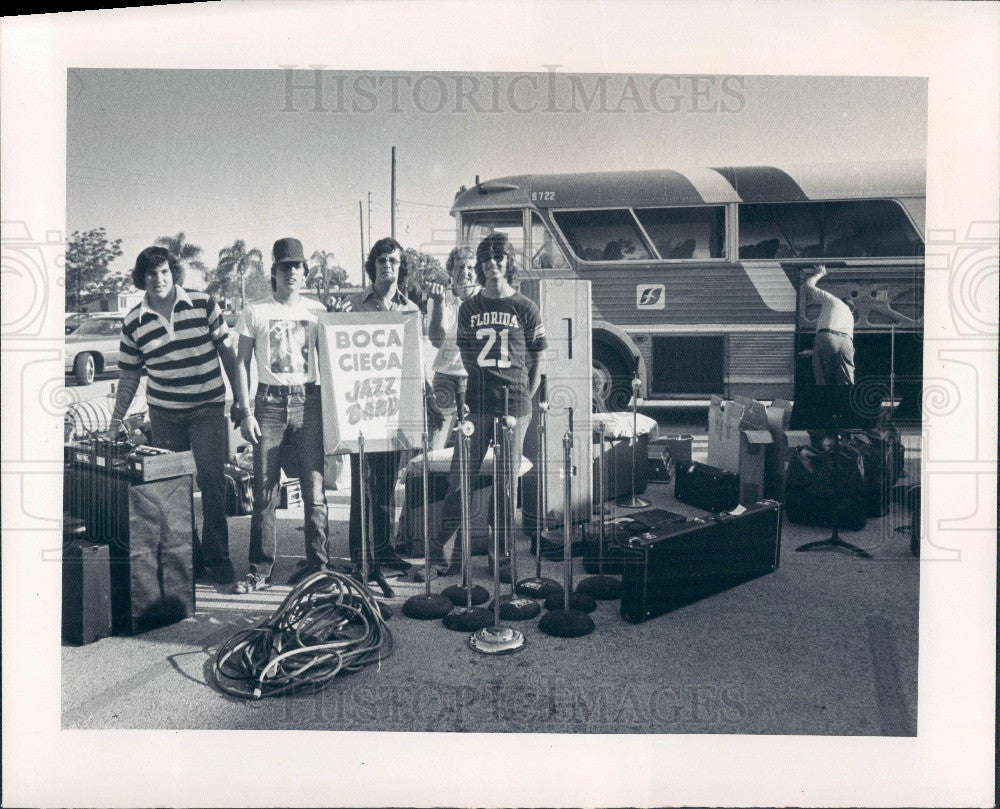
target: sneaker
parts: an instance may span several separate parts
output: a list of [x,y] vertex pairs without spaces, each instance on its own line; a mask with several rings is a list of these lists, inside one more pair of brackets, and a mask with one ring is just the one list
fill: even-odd
[[260,590],[265,589],[269,587],[269,578],[261,574],[249,572],[243,579],[235,584],[234,588],[234,592],[238,594],[246,594]]

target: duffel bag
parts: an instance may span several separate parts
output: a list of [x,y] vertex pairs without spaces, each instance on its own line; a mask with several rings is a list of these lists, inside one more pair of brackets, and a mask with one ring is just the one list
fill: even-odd
[[860,452],[848,444],[841,443],[827,448],[808,446],[799,447],[789,462],[786,484],[786,512],[791,523],[860,531],[867,524],[868,504],[864,474],[864,462]]

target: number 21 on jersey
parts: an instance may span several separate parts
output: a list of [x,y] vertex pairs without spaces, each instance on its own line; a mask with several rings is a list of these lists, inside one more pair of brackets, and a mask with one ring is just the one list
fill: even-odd
[[[509,346],[509,328],[503,328],[498,332],[492,328],[481,328],[476,331],[476,340],[486,340],[477,358],[478,367],[511,368]],[[499,358],[494,359],[488,356],[497,340],[499,335]]]

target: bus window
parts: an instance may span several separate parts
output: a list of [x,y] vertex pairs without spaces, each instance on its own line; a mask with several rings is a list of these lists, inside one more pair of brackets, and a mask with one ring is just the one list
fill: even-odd
[[803,258],[911,257],[923,254],[923,243],[901,208],[891,200],[860,200],[850,201],[741,204],[739,209],[740,259]]
[[725,254],[725,213],[723,205],[713,207],[636,209],[635,213],[662,259],[701,259],[722,258]]
[[652,255],[643,238],[630,211],[626,209],[610,210],[568,211],[553,212],[553,216],[574,253],[581,259],[587,261],[642,261],[651,259]]
[[522,221],[522,212],[518,210],[503,210],[501,211],[478,211],[462,212],[462,228],[463,242],[475,249],[486,236],[496,232],[506,234],[516,254],[522,257],[525,243]]
[[548,229],[543,223],[538,214],[533,212],[532,217],[531,243],[533,252],[531,264],[532,269],[568,269],[570,265],[563,252]]

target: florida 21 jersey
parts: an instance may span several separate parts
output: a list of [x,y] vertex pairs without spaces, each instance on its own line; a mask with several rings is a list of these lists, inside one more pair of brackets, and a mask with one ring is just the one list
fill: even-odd
[[502,388],[508,385],[510,413],[516,417],[530,414],[531,404],[528,394],[528,355],[536,355],[546,348],[545,333],[537,304],[518,292],[508,298],[492,299],[480,293],[463,302],[458,313],[457,343],[468,375],[467,403],[472,411],[500,415],[502,411]]

